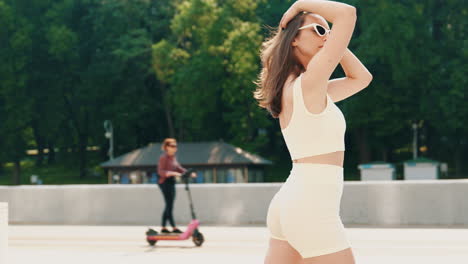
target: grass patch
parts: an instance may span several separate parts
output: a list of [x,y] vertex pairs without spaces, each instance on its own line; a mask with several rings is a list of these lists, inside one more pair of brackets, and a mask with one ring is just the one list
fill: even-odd
[[[50,165],[45,164],[39,167],[35,165],[35,158],[28,157],[21,161],[21,185],[29,185],[31,175],[38,175],[42,182],[42,184],[52,185],[73,184],[107,184],[107,177],[103,169],[99,165],[103,160],[98,157],[97,153],[92,153],[88,153],[88,176],[84,179],[79,179],[79,171],[78,158],[71,154],[63,157],[54,164]],[[5,163],[0,174],[0,185],[11,185],[14,171],[14,163]]]

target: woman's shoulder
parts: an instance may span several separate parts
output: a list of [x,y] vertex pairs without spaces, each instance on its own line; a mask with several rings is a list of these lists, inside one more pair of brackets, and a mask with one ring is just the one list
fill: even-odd
[[285,82],[285,87],[286,87],[290,86],[289,87],[293,86],[296,81],[298,81],[299,77],[302,77],[300,76],[304,73],[297,74],[295,73],[291,73],[287,78],[287,80]]
[[297,80],[297,79],[300,75],[299,73],[299,75],[293,72],[289,74],[287,78],[286,83],[292,84],[291,83],[293,82]]
[[296,79],[295,75],[291,74],[286,78],[286,79],[283,85],[283,91],[287,89],[287,88],[291,86],[291,85]]
[[287,98],[292,98],[292,92],[289,91],[292,90],[293,87],[295,82],[296,82],[299,77],[295,74],[290,74],[287,78],[284,84],[283,89],[283,95]]

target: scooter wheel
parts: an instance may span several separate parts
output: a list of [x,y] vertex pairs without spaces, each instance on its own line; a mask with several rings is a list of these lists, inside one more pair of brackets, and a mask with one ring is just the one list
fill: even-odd
[[202,245],[204,241],[204,237],[203,234],[198,232],[199,233],[194,234],[192,237],[192,239],[195,245],[199,247],[200,246]]
[[157,240],[151,240],[147,239],[147,243],[148,241],[149,245],[154,246],[156,244]]
[[146,233],[147,239],[146,239],[149,244],[149,245],[154,246],[156,244],[157,240],[151,240],[150,241],[149,236],[154,236],[158,235],[158,232],[150,228],[149,228],[147,232]]

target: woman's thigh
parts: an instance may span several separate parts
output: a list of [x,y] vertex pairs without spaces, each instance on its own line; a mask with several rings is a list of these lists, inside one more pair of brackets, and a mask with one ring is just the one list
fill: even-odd
[[175,185],[167,183],[162,183],[164,184],[159,184],[161,191],[166,202],[166,203],[171,202],[174,200],[175,196]]
[[332,253],[314,257],[309,258],[305,258],[300,262],[298,263],[303,264],[355,264],[355,261],[353,253],[351,248],[347,248],[347,249]]
[[171,190],[170,188],[171,192],[171,197],[174,202],[176,195],[176,191],[175,184],[171,184]]
[[[301,263],[313,263],[318,260],[322,262],[331,258],[335,261],[338,258],[345,256],[346,249],[350,248],[350,244],[347,238],[345,229],[339,215],[341,197],[343,184],[342,169],[336,166],[316,165],[308,165],[306,166],[296,166],[291,175],[289,180],[282,193],[279,214],[279,220],[283,237],[288,241],[289,245],[295,249],[306,262]],[[342,264],[350,264],[349,257],[343,257],[348,260]],[[343,262],[332,262],[339,264]]]
[[268,250],[265,259],[264,264],[299,264],[302,258],[298,252],[286,241],[271,238],[270,241]]
[[268,250],[265,259],[264,264],[331,264],[355,264],[355,260],[352,249],[348,248],[340,251],[328,254],[307,258],[302,258],[300,254],[286,241],[271,238],[270,241]]

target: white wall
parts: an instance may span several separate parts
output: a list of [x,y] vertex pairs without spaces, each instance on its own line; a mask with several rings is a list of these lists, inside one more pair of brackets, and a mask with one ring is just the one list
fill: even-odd
[[8,237],[9,239],[8,230],[8,205],[9,204],[0,202],[0,263],[8,263]]
[[[157,185],[78,185],[46,186],[28,186],[0,187],[0,202],[9,202],[11,224],[71,224],[112,225],[131,224],[156,226],[160,224],[160,218],[164,205],[162,195]],[[468,180],[419,180],[407,181],[345,182],[341,206],[341,214],[344,224],[359,224],[381,226],[405,225],[409,224],[422,225],[468,225]],[[280,183],[251,183],[247,184],[209,184],[191,185],[192,194],[197,216],[203,224],[231,225],[259,224],[264,225],[269,202],[281,185]],[[178,185],[174,214],[178,225],[183,226],[190,220],[189,206],[186,192],[183,185]]]

